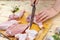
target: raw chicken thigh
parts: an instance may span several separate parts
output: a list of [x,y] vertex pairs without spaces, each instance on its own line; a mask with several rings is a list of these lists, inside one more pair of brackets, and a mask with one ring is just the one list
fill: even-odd
[[9,20],[13,20],[18,19],[22,17],[24,15],[25,11],[21,11],[20,13],[15,13],[17,14],[13,13],[13,14],[9,16]]
[[15,24],[18,24],[18,21],[14,20],[9,20],[11,21],[7,21],[1,24],[0,25],[0,30],[5,30],[9,27]]
[[13,36],[19,33],[23,33],[29,26],[29,24],[14,24],[16,25],[12,25],[6,30],[6,34],[9,34],[6,36]]

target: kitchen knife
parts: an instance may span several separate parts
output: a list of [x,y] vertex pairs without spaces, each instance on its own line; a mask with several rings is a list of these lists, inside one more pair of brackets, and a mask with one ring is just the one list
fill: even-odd
[[32,25],[34,20],[34,17],[36,9],[35,4],[36,0],[35,0],[32,6],[32,11],[30,23],[30,29]]

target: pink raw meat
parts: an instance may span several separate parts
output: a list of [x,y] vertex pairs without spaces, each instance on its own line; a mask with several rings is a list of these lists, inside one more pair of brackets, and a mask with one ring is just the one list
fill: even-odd
[[14,24],[18,24],[18,21],[14,20],[10,20],[10,21],[5,22],[1,24],[0,25],[0,30],[5,30],[9,27]]
[[[34,21],[33,22],[39,26],[41,29],[43,27],[42,22],[36,22],[36,14],[34,17]],[[27,22],[30,22],[31,18],[31,16],[30,14],[27,18]]]
[[19,33],[23,33],[29,26],[29,24],[15,24],[17,25],[13,25],[6,30],[6,34],[8,34],[8,36],[13,36]]
[[36,37],[38,33],[37,31],[33,30],[31,30],[27,29],[24,34],[20,34],[20,33],[15,35],[15,37],[19,39],[20,40],[34,40]]
[[21,11],[20,13],[13,14],[9,16],[9,20],[14,20],[20,18],[24,15],[25,11]]

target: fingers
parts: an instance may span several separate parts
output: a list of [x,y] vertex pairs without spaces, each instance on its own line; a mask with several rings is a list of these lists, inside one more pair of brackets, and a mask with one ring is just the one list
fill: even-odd
[[47,16],[45,17],[44,17],[37,21],[39,22],[43,22],[49,19],[49,17]]
[[41,22],[47,18],[48,16],[46,14],[42,16],[38,21],[39,22]]
[[44,14],[42,14],[43,12],[40,13],[39,12],[37,16],[36,14],[36,20],[37,18],[36,22],[40,17],[42,15]]
[[47,12],[43,11],[42,12],[38,14],[36,18],[37,20],[35,21],[39,22],[43,22],[47,20],[48,18],[49,20],[49,15],[48,17]]
[[43,22],[49,19],[49,17],[47,17],[40,22]]
[[39,14],[37,20],[41,19],[41,18],[46,14],[42,12],[40,15]]

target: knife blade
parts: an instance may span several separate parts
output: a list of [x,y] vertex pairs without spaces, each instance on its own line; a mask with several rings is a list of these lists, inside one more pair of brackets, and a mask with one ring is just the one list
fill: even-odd
[[35,4],[36,0],[35,0],[32,6],[32,11],[30,23],[30,29],[32,25],[34,20],[34,17],[36,9]]

